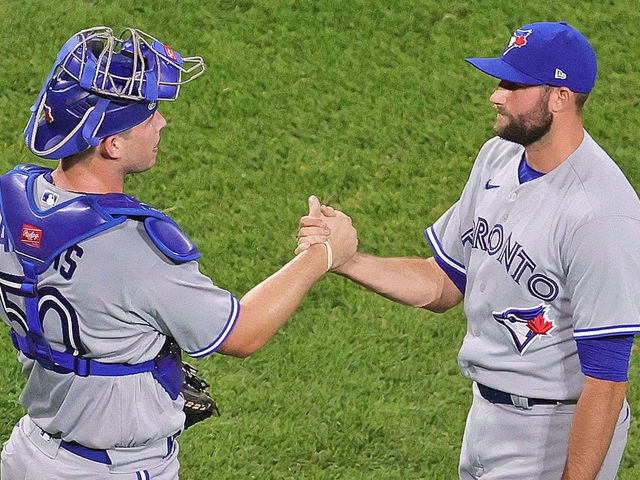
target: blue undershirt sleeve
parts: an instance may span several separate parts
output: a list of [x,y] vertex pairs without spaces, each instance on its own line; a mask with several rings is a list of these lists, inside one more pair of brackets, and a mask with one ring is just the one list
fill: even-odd
[[576,339],[577,349],[582,371],[585,375],[599,379],[617,382],[624,382],[628,380],[628,373],[631,350],[634,339],[634,335],[621,335],[619,336],[614,336],[580,339]]

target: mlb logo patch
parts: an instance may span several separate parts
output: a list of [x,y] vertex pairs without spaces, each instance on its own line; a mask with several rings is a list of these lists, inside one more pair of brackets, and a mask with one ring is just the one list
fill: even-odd
[[21,237],[21,242],[36,248],[40,248],[41,246],[43,232],[40,228],[27,224],[23,224],[22,228]]
[[47,190],[43,193],[42,197],[42,201],[46,204],[53,207],[53,206],[57,205],[59,199],[59,195],[55,193],[48,190]]

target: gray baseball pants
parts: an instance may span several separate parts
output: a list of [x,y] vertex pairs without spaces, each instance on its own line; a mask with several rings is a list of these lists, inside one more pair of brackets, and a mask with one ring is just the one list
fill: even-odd
[[[576,404],[536,405],[527,410],[508,405],[491,403],[481,396],[475,382],[473,388],[473,402],[467,418],[460,459],[459,470],[460,480],[560,480],[566,460],[569,433]],[[630,408],[626,400],[621,410],[612,442],[597,480],[614,480],[626,445],[631,416]]]
[[135,452],[125,452],[125,456],[134,453],[135,457],[119,466],[109,465],[87,459],[60,447],[60,441],[50,437],[42,432],[29,417],[25,415],[14,428],[9,439],[2,448],[0,475],[2,480],[170,480],[178,480],[179,463],[178,458],[179,447],[177,441],[173,441],[172,450],[164,457],[153,450],[137,447]]

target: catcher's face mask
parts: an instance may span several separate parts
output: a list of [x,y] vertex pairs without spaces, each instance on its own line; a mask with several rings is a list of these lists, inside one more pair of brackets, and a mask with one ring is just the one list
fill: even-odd
[[158,100],[174,100],[178,97],[181,85],[195,79],[206,70],[202,57],[185,57],[148,34],[133,28],[126,29],[120,37],[116,37],[109,27],[94,27],[77,33],[67,41],[58,54],[54,65],[33,107],[31,117],[25,129],[24,136],[27,147],[40,158],[59,159],[97,145],[100,139],[126,130],[140,123],[155,112]]

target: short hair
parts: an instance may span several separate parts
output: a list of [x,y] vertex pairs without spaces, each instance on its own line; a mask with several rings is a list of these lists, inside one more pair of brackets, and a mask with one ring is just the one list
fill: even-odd
[[586,101],[589,96],[589,93],[574,92],[575,96],[576,107],[577,107],[579,113],[581,113],[583,109],[583,107]]
[[81,162],[93,154],[97,147],[90,147],[86,149],[66,157],[62,159],[65,165],[69,166],[73,164]]
[[[583,110],[584,105],[590,93],[588,92],[577,92],[573,91],[575,98],[575,102],[578,113],[581,114]],[[549,91],[551,89],[555,87],[549,84],[544,84],[545,92]]]

